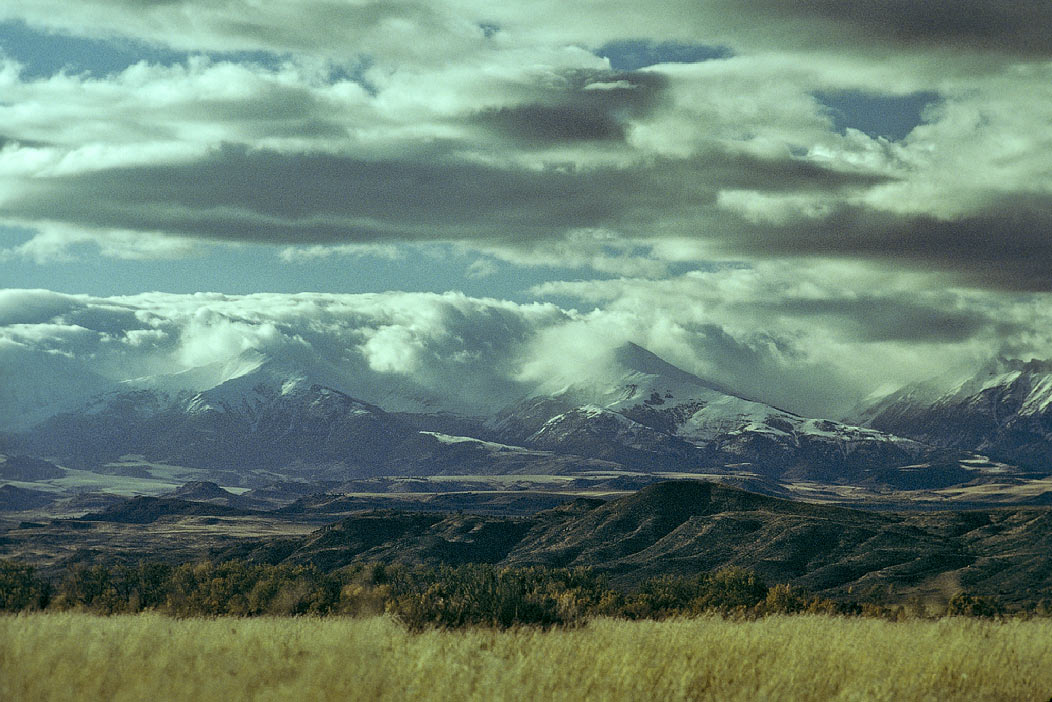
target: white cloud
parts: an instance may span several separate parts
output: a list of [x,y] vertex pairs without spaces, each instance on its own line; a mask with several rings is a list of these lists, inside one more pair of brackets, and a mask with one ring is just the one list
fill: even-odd
[[408,397],[464,412],[492,411],[516,399],[536,383],[565,384],[606,363],[612,350],[626,342],[638,343],[680,367],[749,395],[804,414],[836,416],[878,388],[941,375],[950,369],[966,373],[991,356],[1047,357],[1052,344],[1052,316],[1047,296],[1014,296],[948,289],[918,295],[918,277],[869,267],[829,263],[802,269],[782,264],[722,268],[663,280],[629,279],[550,284],[537,292],[575,297],[595,308],[587,314],[564,310],[550,304],[520,304],[455,294],[394,293],[355,295],[310,294],[196,295],[149,294],[108,298],[62,295],[45,291],[3,291],[0,303],[0,367],[24,368],[17,376],[0,375],[0,397],[26,395],[25,378],[38,378],[61,357],[65,375],[121,380],[269,357],[317,374],[324,381],[364,400],[404,410]]
[[[356,295],[311,294],[230,296],[215,294],[176,295],[156,293],[110,298],[60,295],[46,291],[3,291],[0,300],[0,347],[24,360],[35,356],[42,365],[50,354],[61,354],[93,374],[116,381],[215,365],[231,365],[241,358],[271,358],[321,374],[321,380],[371,401],[380,402],[392,386],[413,388],[411,395],[442,398],[450,407],[475,410],[496,407],[517,397],[515,379],[529,341],[542,329],[565,322],[569,315],[550,304],[525,305],[449,294],[397,293]],[[15,379],[0,377],[0,386]]]
[[499,272],[499,266],[493,260],[480,258],[472,262],[468,267],[465,274],[470,278],[477,279],[481,279],[491,277],[495,275]]
[[[1052,336],[1047,331],[1047,295],[1024,296],[986,293],[946,287],[944,278],[897,272],[878,267],[832,262],[803,264],[795,261],[698,271],[666,280],[629,279],[552,283],[537,287],[536,294],[575,298],[597,307],[597,311],[577,322],[578,328],[567,331],[567,343],[550,342],[561,354],[571,355],[573,338],[632,339],[685,369],[780,406],[807,414],[838,415],[878,388],[971,371],[984,360],[999,355],[1024,358],[1048,356]],[[562,329],[547,333],[560,336]]]
[[404,257],[404,253],[398,246],[390,245],[353,244],[349,245],[326,246],[320,245],[296,247],[285,247],[279,252],[279,256],[283,261],[291,263],[308,263],[333,256],[370,257],[391,260],[397,260]]
[[85,248],[94,249],[101,255],[110,258],[126,260],[159,260],[185,258],[200,254],[206,245],[198,240],[172,236],[159,232],[147,232],[113,229],[87,229],[61,223],[37,222],[32,236],[27,241],[7,249],[0,249],[0,261],[12,258],[25,258],[40,264],[59,261],[69,261],[77,259]]
[[[0,204],[6,221],[40,231],[30,242],[0,254],[43,261],[91,252],[122,258],[184,257],[197,239],[280,243],[289,262],[414,241],[453,241],[516,263],[562,265],[636,277],[663,277],[666,253],[693,259],[799,256],[882,259],[896,266],[957,271],[972,285],[1041,288],[1049,279],[1032,265],[1048,253],[1042,224],[1052,200],[1047,119],[1052,110],[1051,74],[1036,38],[1015,47],[1007,28],[1027,26],[1025,10],[977,11],[990,25],[947,21],[937,34],[903,44],[890,18],[945,12],[895,3],[884,19],[859,11],[795,3],[675,3],[645,10],[623,1],[601,9],[544,2],[512,7],[466,2],[344,4],[313,0],[264,6],[187,0],[156,4],[96,0],[74,5],[49,1],[6,3],[0,17],[25,19],[33,27],[106,39],[125,37],[196,51],[239,49],[276,52],[266,61],[192,56],[168,66],[143,61],[113,75],[69,74],[27,78],[8,60],[0,70]],[[899,96],[928,90],[943,100],[905,140],[893,142],[850,129],[840,134],[815,94],[839,89]],[[615,71],[590,49],[626,37],[690,40],[730,46],[736,55],[701,63],[657,65],[642,71]],[[1023,212],[1007,231],[1020,253],[992,273],[986,262],[998,252],[971,239],[954,246],[951,230],[960,224],[974,238],[1009,211]]]

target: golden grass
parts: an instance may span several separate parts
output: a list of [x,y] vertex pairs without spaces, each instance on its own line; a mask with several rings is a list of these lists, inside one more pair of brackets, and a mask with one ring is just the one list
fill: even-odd
[[101,617],[71,613],[0,616],[0,700],[181,700],[234,702],[238,700],[725,700],[1048,700],[1052,693],[1052,620],[993,622],[965,619],[902,622],[811,616],[775,617],[742,623],[713,618],[661,622],[598,620],[574,630],[476,630],[409,634],[388,618],[173,619],[155,615]]

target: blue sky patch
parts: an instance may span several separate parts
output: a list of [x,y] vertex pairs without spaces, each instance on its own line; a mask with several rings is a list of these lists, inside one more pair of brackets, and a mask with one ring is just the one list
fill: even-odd
[[[118,38],[104,40],[83,38],[37,31],[20,22],[1,22],[0,27],[0,52],[24,65],[22,76],[27,79],[44,78],[64,71],[74,74],[88,73],[97,77],[118,73],[141,61],[163,65],[185,63],[191,55],[202,55],[202,52],[185,52],[169,50],[159,46]],[[257,64],[275,71],[288,56],[262,51],[239,51],[235,52],[208,52],[203,54],[216,61],[227,61]]]
[[929,91],[917,92],[902,96],[874,94],[860,91],[815,92],[814,97],[826,107],[838,132],[844,133],[847,128],[857,129],[872,137],[882,137],[895,141],[905,138],[913,129],[924,121],[923,114],[926,107],[941,100],[939,93]]
[[663,63],[693,63],[710,60],[733,57],[733,52],[725,47],[675,42],[657,42],[646,40],[633,39],[611,42],[595,50],[596,55],[607,58],[614,70],[629,71]]

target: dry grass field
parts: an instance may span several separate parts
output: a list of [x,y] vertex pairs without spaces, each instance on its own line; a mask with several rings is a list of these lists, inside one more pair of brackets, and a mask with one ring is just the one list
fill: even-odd
[[1052,693],[1052,620],[994,622],[960,618],[900,622],[820,616],[777,616],[754,621],[730,621],[715,617],[660,622],[599,619],[577,629],[543,631],[539,629],[432,631],[412,635],[390,618],[343,618],[175,619],[153,614],[105,617],[71,613],[0,616],[0,700],[42,700],[223,700],[664,700],[1048,700]]

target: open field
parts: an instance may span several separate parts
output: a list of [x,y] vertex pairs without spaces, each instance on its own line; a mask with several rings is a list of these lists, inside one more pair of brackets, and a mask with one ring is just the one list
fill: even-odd
[[350,700],[964,700],[1047,700],[1052,692],[1052,620],[990,622],[959,618],[905,622],[813,616],[773,617],[743,623],[714,617],[660,622],[598,619],[580,628],[544,631],[539,629],[432,631],[411,635],[390,618],[347,618],[173,619],[155,615],[101,617],[69,613],[0,617],[0,699],[9,700]]

